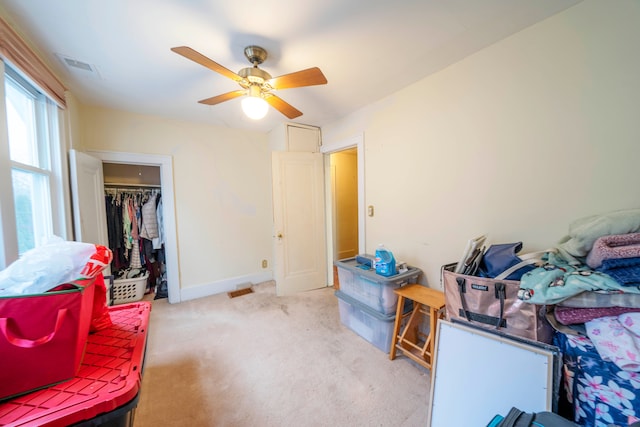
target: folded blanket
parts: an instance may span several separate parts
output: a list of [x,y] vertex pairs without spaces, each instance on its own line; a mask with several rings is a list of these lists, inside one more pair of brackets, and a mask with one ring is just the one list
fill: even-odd
[[598,291],[588,291],[582,292],[574,296],[568,298],[558,303],[557,307],[561,306],[566,307],[582,308],[627,307],[627,308],[640,307],[640,294],[636,293],[625,292],[620,290],[610,290],[604,291],[600,290]]
[[640,209],[627,209],[600,215],[595,215],[579,219],[571,223],[569,229],[569,234],[561,239],[557,247],[563,257],[572,264],[584,263],[584,259],[592,248],[595,241],[602,236],[640,232]]
[[559,254],[549,253],[547,263],[523,275],[517,297],[526,302],[540,305],[547,304],[557,304],[569,298],[586,291],[596,291],[600,290],[617,291],[640,294],[640,287],[623,285],[608,274],[599,271],[595,271],[584,265],[571,265]]
[[596,270],[608,275],[623,286],[636,286],[640,285],[640,257],[636,257],[634,258],[610,259],[603,260],[602,265],[598,268]]
[[640,233],[623,234],[603,236],[599,238],[595,241],[591,250],[586,257],[586,264],[590,267],[595,269],[601,266],[603,260],[610,259],[629,258],[640,257]]
[[618,316],[625,313],[635,312],[634,313],[640,312],[640,307],[616,307],[594,308],[579,308],[556,306],[554,308],[554,315],[558,322],[564,325],[570,325],[584,323],[599,318],[609,316]]
[[592,320],[585,324],[588,337],[593,343],[603,360],[613,362],[622,370],[633,372],[640,372],[640,313],[628,313],[618,316],[605,317]]

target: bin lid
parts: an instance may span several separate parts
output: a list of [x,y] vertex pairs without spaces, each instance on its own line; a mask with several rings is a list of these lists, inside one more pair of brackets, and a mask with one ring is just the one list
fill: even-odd
[[[393,322],[395,319],[395,310],[393,315],[388,315],[380,312],[350,296],[339,290],[336,290],[334,293],[338,298],[363,311],[379,320],[387,322]],[[412,309],[412,305],[405,304],[404,313],[406,313]]]

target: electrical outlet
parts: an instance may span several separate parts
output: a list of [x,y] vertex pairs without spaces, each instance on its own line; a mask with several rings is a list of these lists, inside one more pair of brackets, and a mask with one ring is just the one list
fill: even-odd
[[265,259],[263,260],[262,261],[262,268],[267,268],[268,264],[267,260]]

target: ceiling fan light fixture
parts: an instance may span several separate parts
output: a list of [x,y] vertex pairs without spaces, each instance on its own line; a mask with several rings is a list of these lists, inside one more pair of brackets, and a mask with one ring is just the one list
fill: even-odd
[[268,111],[269,105],[262,97],[253,95],[249,95],[242,99],[241,104],[243,111],[248,118],[255,120],[259,120],[265,117]]
[[274,78],[267,72],[258,67],[267,57],[267,51],[257,46],[249,46],[245,48],[245,55],[253,67],[246,67],[235,73],[198,52],[186,46],[171,47],[172,51],[214,71],[238,83],[242,89],[215,96],[198,101],[199,103],[207,105],[214,105],[246,95],[242,102],[242,108],[246,115],[255,121],[261,119],[267,114],[269,107],[273,107],[289,119],[300,117],[303,113],[270,91],[326,84],[327,80],[319,68],[314,67],[283,75]]

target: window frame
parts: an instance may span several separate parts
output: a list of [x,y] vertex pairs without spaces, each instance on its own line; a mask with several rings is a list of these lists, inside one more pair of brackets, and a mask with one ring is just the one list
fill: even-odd
[[[2,78],[0,85],[0,237],[2,241],[0,248],[0,271],[19,258],[17,227],[12,178],[12,170],[20,170],[29,173],[47,176],[50,205],[50,217],[52,233],[66,239],[69,233],[70,215],[68,191],[63,191],[68,184],[65,138],[63,134],[64,112],[48,95],[15,67],[0,60],[0,74]],[[40,141],[45,138],[48,146],[46,153],[42,152],[42,145],[38,144],[39,156],[46,154],[48,167],[38,167],[11,160],[8,130],[5,81],[7,75],[21,86],[29,93],[38,97],[36,118],[36,138]]]

